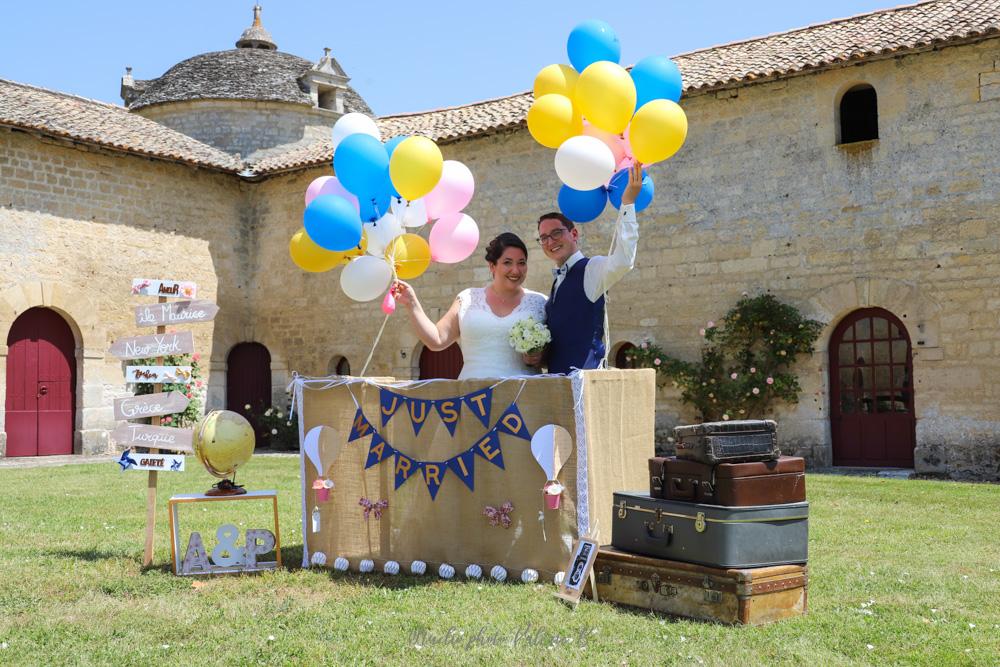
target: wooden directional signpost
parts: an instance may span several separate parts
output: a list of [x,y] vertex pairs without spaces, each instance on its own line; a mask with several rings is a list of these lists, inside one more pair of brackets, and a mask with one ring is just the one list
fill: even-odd
[[[220,308],[214,303],[196,299],[197,287],[194,282],[159,279],[133,279],[131,293],[136,296],[158,296],[158,303],[135,306],[136,326],[157,326],[156,334],[119,339],[112,346],[109,352],[124,360],[156,357],[156,366],[127,366],[126,381],[130,383],[152,383],[156,393],[117,399],[114,406],[114,417],[121,420],[151,418],[152,425],[122,422],[111,432],[111,439],[127,448],[119,462],[123,470],[147,470],[147,517],[143,566],[152,564],[154,539],[157,481],[158,470],[184,471],[184,456],[159,455],[159,450],[187,453],[192,452],[192,430],[160,426],[161,416],[185,411],[189,399],[179,392],[160,393],[162,383],[188,383],[193,369],[189,366],[163,366],[163,356],[191,353],[195,350],[191,332],[166,333],[166,325],[212,321]],[[149,454],[130,454],[133,447],[149,448]],[[167,297],[186,300],[168,302]]]

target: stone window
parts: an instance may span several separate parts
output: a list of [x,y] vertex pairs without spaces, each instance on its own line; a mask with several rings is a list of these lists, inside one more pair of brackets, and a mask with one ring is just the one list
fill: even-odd
[[336,87],[330,87],[318,86],[318,107],[340,113],[343,113],[343,106],[340,98],[339,91]]
[[349,360],[344,355],[336,355],[330,359],[328,366],[328,373],[337,375],[348,376],[351,372],[351,368]]
[[839,106],[839,144],[844,144],[878,139],[878,120],[877,97],[875,89],[869,84],[860,84],[851,88],[842,96]]

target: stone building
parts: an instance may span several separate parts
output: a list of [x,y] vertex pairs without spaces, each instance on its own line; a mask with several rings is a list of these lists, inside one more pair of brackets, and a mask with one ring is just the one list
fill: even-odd
[[[827,325],[812,356],[797,365],[804,390],[799,404],[779,409],[781,446],[818,464],[898,466],[960,478],[1000,479],[1000,0],[934,0],[677,56],[690,128],[687,145],[670,163],[653,166],[657,198],[640,216],[641,236],[637,266],[609,295],[613,350],[650,336],[675,357],[697,358],[700,327],[725,313],[743,293],[769,291]],[[200,295],[222,306],[214,323],[189,325],[208,368],[208,407],[236,406],[251,391],[283,404],[289,374],[357,373],[364,365],[383,317],[374,303],[352,303],[340,292],[337,272],[307,276],[288,260],[287,240],[301,225],[304,189],[316,177],[331,173],[330,128],[342,112],[369,110],[329,51],[315,63],[278,51],[257,10],[235,49],[192,57],[152,80],[121,79],[122,107],[0,79],[0,328],[9,334],[0,352],[0,386],[7,410],[0,415],[0,453],[108,452],[113,398],[127,394],[120,361],[107,353],[112,340],[137,334],[129,291],[131,277],[194,279]],[[447,157],[465,162],[476,176],[477,192],[467,212],[479,223],[484,240],[505,229],[531,239],[538,213],[554,208],[558,186],[549,151],[532,142],[524,123],[529,93],[446,109],[379,118],[384,138],[418,132],[436,140]],[[416,377],[446,370],[456,359],[428,354],[396,315],[375,350],[367,374]],[[458,265],[433,267],[415,282],[425,304],[442,313],[460,287],[485,283],[489,272],[477,255]],[[658,396],[659,437],[694,413],[667,387]],[[613,217],[607,213],[583,232],[590,253],[605,250]],[[12,440],[11,414],[35,411],[35,442]],[[528,287],[547,292],[549,263],[539,250],[531,254]],[[41,369],[24,350],[64,363]],[[31,395],[34,383],[51,385],[48,399]]]

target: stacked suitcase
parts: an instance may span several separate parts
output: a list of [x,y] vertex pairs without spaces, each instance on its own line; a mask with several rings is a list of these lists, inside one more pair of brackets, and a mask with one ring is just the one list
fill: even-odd
[[612,601],[697,618],[734,623],[761,623],[805,613],[807,577],[808,505],[805,499],[804,459],[779,455],[774,420],[743,420],[684,426],[675,428],[676,456],[650,458],[650,492],[615,492],[611,547],[600,550],[596,565],[598,595]]

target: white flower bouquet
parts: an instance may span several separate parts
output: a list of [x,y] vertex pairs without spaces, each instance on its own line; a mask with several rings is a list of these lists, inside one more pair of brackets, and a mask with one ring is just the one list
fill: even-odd
[[529,316],[516,322],[511,328],[509,335],[509,342],[513,349],[520,353],[533,353],[541,351],[551,340],[551,333],[544,323],[540,322]]

